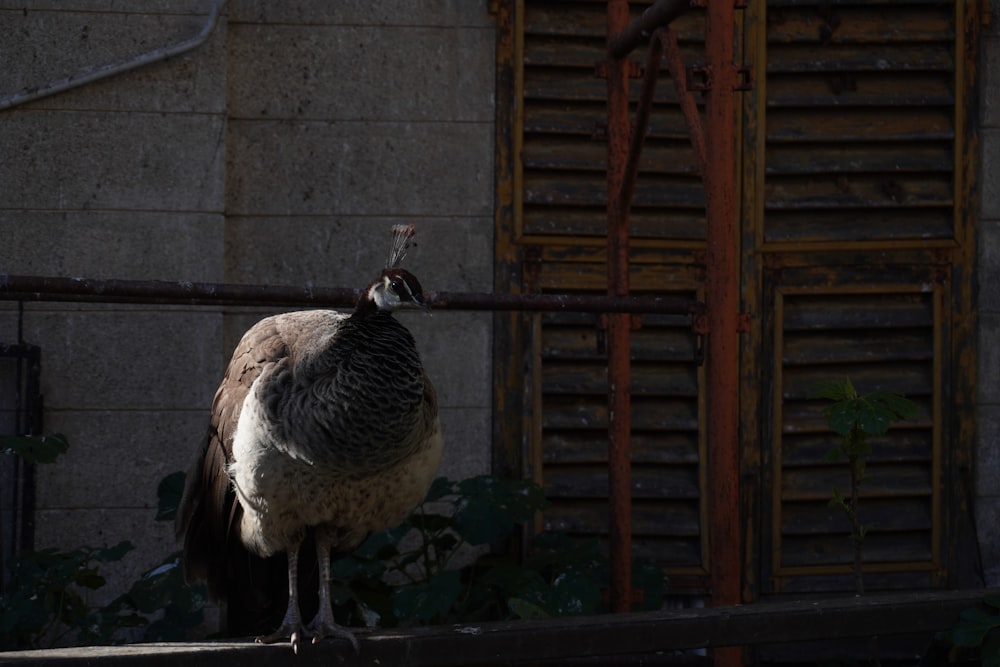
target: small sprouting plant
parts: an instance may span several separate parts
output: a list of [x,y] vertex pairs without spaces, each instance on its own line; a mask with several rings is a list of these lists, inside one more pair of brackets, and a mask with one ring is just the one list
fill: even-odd
[[[897,393],[884,391],[859,394],[849,379],[822,382],[813,394],[813,398],[824,398],[833,402],[824,408],[823,413],[831,429],[841,436],[841,442],[827,452],[824,461],[830,463],[847,459],[850,475],[850,490],[847,498],[839,488],[834,487],[830,506],[842,508],[850,523],[850,538],[853,544],[853,560],[852,567],[857,595],[864,594],[862,545],[869,528],[861,522],[859,511],[860,487],[866,476],[866,459],[873,453],[868,437],[884,435],[894,422],[911,417],[916,412],[916,404]],[[875,667],[880,666],[878,636],[872,636],[869,643],[869,664]]]
[[873,453],[868,437],[884,435],[894,422],[912,417],[916,410],[916,405],[899,393],[884,391],[859,394],[849,378],[821,382],[812,396],[833,401],[822,410],[830,429],[842,437],[841,442],[829,450],[824,458],[825,462],[847,461],[850,473],[850,489],[847,497],[839,488],[834,487],[830,506],[842,508],[850,523],[850,535],[854,548],[853,570],[857,594],[864,593],[862,544],[870,528],[860,521],[859,506],[860,487],[866,477],[866,459]]

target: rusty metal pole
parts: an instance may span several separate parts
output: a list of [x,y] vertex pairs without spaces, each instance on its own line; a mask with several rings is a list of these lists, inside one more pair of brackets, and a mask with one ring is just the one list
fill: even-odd
[[[356,288],[312,287],[160,281],[109,280],[0,274],[0,300],[23,301],[171,304],[205,306],[235,305],[285,307],[349,307],[355,305],[362,291]],[[680,314],[700,317],[704,316],[704,303],[675,296],[615,297],[556,294],[460,293],[429,290],[424,292],[425,301],[435,309],[481,311],[632,313]]]
[[[607,316],[609,435],[608,445],[610,513],[609,517],[610,607],[613,612],[631,611],[632,593],[631,473],[630,334],[631,319],[628,314],[614,313]],[[629,291],[629,204],[623,191],[630,141],[629,104],[629,62],[627,57],[608,56],[607,63],[607,119],[608,153],[607,176],[607,249],[608,295],[612,297],[628,296]],[[607,32],[609,49],[612,40],[629,22],[628,0],[609,0],[607,8]]]
[[[708,80],[705,101],[707,167],[705,175],[707,232],[706,271],[706,299],[709,329],[707,351],[709,412],[708,417],[708,477],[711,490],[709,538],[712,596],[713,605],[732,605],[741,602],[741,543],[739,515],[738,382],[739,340],[739,259],[736,224],[735,95],[738,79],[733,50],[735,19],[734,0],[708,0],[706,10],[706,47]],[[715,665],[734,667],[742,662],[740,647],[730,647],[714,651]]]

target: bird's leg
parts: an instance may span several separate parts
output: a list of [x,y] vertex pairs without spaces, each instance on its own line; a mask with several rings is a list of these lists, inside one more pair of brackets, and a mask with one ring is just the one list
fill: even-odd
[[297,654],[300,640],[304,633],[298,599],[298,558],[301,541],[287,550],[289,595],[287,609],[281,625],[273,634],[256,637],[257,643],[271,644],[289,638],[293,651]]
[[331,561],[330,554],[332,543],[327,531],[317,528],[316,537],[317,560],[319,567],[319,607],[316,615],[306,628],[311,635],[314,644],[326,637],[339,637],[349,641],[356,655],[360,652],[360,645],[354,634],[346,628],[336,623],[333,615],[330,594],[330,567]]

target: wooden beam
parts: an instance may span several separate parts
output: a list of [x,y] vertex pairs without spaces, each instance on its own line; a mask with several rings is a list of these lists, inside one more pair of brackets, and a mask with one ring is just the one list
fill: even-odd
[[454,625],[361,633],[361,653],[355,659],[345,642],[325,642],[317,646],[306,645],[294,660],[288,645],[256,645],[248,641],[157,644],[0,653],[0,665],[43,667],[76,667],[85,665],[150,666],[183,664],[187,667],[238,665],[249,667],[269,667],[294,663],[298,667],[346,664],[376,667],[405,664],[409,667],[496,667],[538,665],[561,667],[595,664],[603,657],[619,664],[694,664],[699,661],[691,656],[667,660],[666,652],[687,649],[764,644],[896,634],[931,633],[951,629],[963,609],[979,605],[984,595],[1000,591],[967,590],[923,593],[875,594],[858,597],[758,603],[738,606],[527,621]]

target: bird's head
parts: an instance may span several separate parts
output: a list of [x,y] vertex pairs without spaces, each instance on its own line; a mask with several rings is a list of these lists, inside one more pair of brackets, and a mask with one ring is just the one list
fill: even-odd
[[395,225],[392,229],[392,240],[386,266],[377,279],[371,283],[362,295],[358,305],[358,312],[385,311],[390,312],[398,307],[410,304],[429,311],[429,306],[424,297],[420,283],[414,275],[399,267],[410,245],[410,240],[415,233],[414,225]]
[[414,275],[402,268],[389,268],[382,271],[381,276],[370,285],[365,294],[365,298],[381,311],[391,311],[398,307],[411,304],[428,311],[429,307],[424,297],[420,283]]

